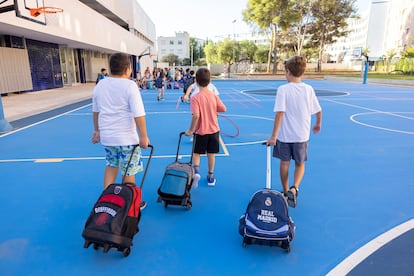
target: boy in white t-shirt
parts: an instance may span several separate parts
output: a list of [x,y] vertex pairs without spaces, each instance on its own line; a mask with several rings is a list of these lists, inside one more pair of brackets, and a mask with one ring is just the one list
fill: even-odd
[[[134,152],[129,167],[125,176],[124,182],[130,182],[135,183],[135,174],[143,170],[141,158],[141,148],[146,149],[150,143],[147,132],[144,106],[137,84],[128,78],[131,76],[131,63],[129,55],[122,53],[116,53],[110,56],[110,68],[111,76],[101,80],[94,89],[92,103],[93,119],[94,131],[92,137],[92,143],[96,143],[100,142],[104,147],[106,154],[106,166],[104,174],[104,190],[111,184],[115,182],[120,167],[123,176],[124,175],[130,156]],[[133,151],[135,145],[139,144],[139,147]],[[145,203],[141,207],[145,207]]]
[[[190,85],[187,89],[185,93],[182,97],[182,101],[185,102],[189,102],[190,96],[193,96],[197,94],[200,90],[200,88],[196,81],[194,81],[194,83]],[[213,92],[214,94],[219,95],[218,89],[211,83],[209,83],[207,87],[208,89],[209,90]]]
[[[314,90],[311,86],[306,84],[301,81],[301,77],[304,73],[306,66],[306,58],[299,56],[294,56],[286,61],[285,65],[286,77],[288,83],[278,87],[274,108],[275,115],[274,124],[271,136],[266,143],[269,145],[274,145],[273,156],[280,159],[280,176],[284,193],[287,197],[289,206],[296,207],[296,200],[298,195],[299,187],[305,171],[305,161],[307,160],[308,142],[310,136],[311,120],[311,115],[316,114],[316,121],[312,129],[315,134],[319,133],[321,129],[322,117],[322,111]],[[289,188],[289,179],[288,175],[291,159],[295,160],[295,165],[293,185]]]

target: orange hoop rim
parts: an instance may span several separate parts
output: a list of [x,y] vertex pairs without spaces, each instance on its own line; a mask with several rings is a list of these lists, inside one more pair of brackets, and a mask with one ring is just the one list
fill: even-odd
[[65,11],[61,8],[48,6],[44,6],[44,7],[33,8],[29,8],[29,9],[31,16],[37,17],[38,16],[43,13],[44,14],[52,14],[59,13]]

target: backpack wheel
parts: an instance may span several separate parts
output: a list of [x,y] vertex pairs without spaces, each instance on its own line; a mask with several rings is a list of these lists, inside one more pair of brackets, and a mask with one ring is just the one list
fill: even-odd
[[88,248],[90,246],[90,242],[89,241],[85,241],[84,246],[84,248]]
[[190,201],[188,201],[186,205],[186,210],[190,210],[192,206],[192,202]]
[[130,247],[126,248],[123,250],[123,255],[124,257],[128,257],[129,256],[131,251]]
[[168,206],[168,205],[167,201],[164,201],[164,208],[167,208]]
[[95,243],[94,242],[93,248],[94,250],[98,250],[99,249],[99,245]]
[[289,254],[290,250],[290,242],[288,241],[282,241],[281,246],[282,249],[285,249]]

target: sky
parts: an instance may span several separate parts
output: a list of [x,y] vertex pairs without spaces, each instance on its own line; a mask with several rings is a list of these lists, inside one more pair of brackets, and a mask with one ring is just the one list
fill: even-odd
[[[156,1],[152,0],[138,0],[138,2],[156,26],[156,36],[175,36],[175,32],[188,32],[190,36],[202,39],[222,40],[226,37],[232,37],[235,35],[242,35],[251,33],[249,26],[242,20],[242,11],[246,9],[248,0],[178,0],[170,1],[160,0]],[[356,3],[361,12],[367,9],[371,0],[357,0]]]

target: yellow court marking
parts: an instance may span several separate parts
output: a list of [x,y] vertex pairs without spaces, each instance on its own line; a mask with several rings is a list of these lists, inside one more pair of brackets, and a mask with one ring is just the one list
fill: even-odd
[[34,162],[37,163],[57,163],[62,162],[66,159],[60,158],[46,158],[42,159],[35,159]]

